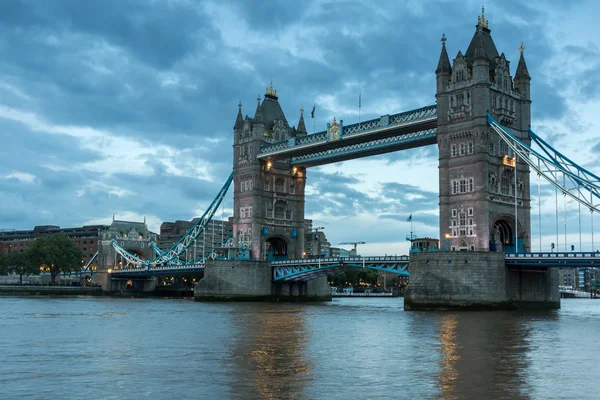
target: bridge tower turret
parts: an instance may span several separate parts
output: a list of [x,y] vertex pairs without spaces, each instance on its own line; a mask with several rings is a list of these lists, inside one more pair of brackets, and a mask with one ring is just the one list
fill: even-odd
[[[271,84],[267,89],[263,101],[258,97],[258,104],[253,118],[241,118],[241,103],[234,128],[233,177],[234,191],[233,242],[240,250],[240,255],[259,260],[295,258],[301,258],[304,245],[304,190],[306,179],[305,169],[300,167],[291,167],[289,160],[273,161],[269,160],[261,161],[256,158],[262,144],[284,142],[296,135],[297,129],[290,127],[278,101],[277,93]],[[303,116],[299,128],[305,130]]]
[[[459,51],[451,66],[447,61],[446,38],[442,37],[442,51],[436,71],[438,118],[440,233],[442,240],[440,246],[449,250],[499,251],[530,250],[530,206],[529,167],[525,162],[517,161],[515,182],[515,159],[512,151],[487,124],[487,112],[491,115],[525,143],[530,144],[528,129],[530,122],[530,102],[529,83],[530,79],[522,54],[514,82],[510,74],[510,64],[505,55],[498,53],[482,7],[482,14],[478,19],[475,33],[465,54]],[[515,199],[518,221],[515,228]],[[515,244],[515,229],[518,238]]]

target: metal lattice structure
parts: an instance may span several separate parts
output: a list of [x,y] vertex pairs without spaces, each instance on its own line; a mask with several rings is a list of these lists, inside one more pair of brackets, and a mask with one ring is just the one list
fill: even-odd
[[233,172],[227,180],[211,204],[205,212],[183,237],[169,249],[162,254],[151,260],[144,260],[134,254],[130,253],[122,247],[114,240],[112,242],[113,247],[118,254],[127,262],[127,265],[134,265],[138,268],[144,265],[146,269],[157,266],[166,264],[174,259],[178,259],[194,242],[197,238],[204,230],[217,211],[231,184],[233,179]]
[[380,271],[390,272],[399,275],[408,276],[409,256],[397,256],[395,257],[358,257],[309,259],[282,261],[275,261],[271,263],[273,270],[273,281],[277,282],[294,281],[306,281],[323,276],[332,271],[344,267],[365,268]]
[[96,251],[92,257],[86,265],[82,268],[82,272],[87,271],[88,271],[90,267],[94,261],[97,257],[99,253],[99,251]]
[[355,144],[387,138],[397,132],[404,134],[428,130],[435,127],[437,123],[437,105],[432,105],[409,111],[391,115],[387,115],[374,119],[341,127],[341,136],[339,140],[331,141],[327,131],[317,133],[272,144],[263,145],[257,158],[262,159],[273,157],[291,157],[311,151],[322,151],[324,145],[332,144],[336,147],[342,147],[349,144]]
[[545,154],[543,155],[536,151],[509,132],[492,117],[488,113],[487,118],[489,124],[500,137],[514,152],[517,157],[525,162],[542,177],[562,192],[564,196],[568,196],[586,207],[591,211],[600,212],[600,178],[572,161],[553,148],[529,129],[529,133],[535,143],[539,144]]
[[291,165],[313,166],[341,161],[352,156],[360,157],[369,155],[369,153],[382,154],[384,149],[388,152],[399,150],[401,148],[407,148],[433,144],[437,142],[437,128],[433,128],[407,134],[379,139],[331,149],[291,158]]
[[544,252],[540,253],[527,253],[505,254],[505,262],[507,266],[512,267],[534,268],[563,267],[567,266],[586,267],[596,267],[600,266],[600,253],[590,252]]

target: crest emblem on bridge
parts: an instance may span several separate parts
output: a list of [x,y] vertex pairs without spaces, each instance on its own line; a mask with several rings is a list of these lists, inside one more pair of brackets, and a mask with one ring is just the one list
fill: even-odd
[[341,131],[340,126],[337,122],[335,116],[331,124],[328,124],[328,140],[331,141],[335,141],[340,139],[340,135]]

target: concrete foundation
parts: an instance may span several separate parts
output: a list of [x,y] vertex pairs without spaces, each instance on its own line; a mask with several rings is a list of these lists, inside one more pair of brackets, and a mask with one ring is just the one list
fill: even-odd
[[268,262],[254,261],[231,261],[209,260],[206,265],[203,279],[196,284],[194,291],[194,299],[198,301],[324,301],[331,301],[331,293],[325,277],[306,282],[290,283],[272,283],[272,268]]
[[425,253],[412,253],[410,257],[410,282],[405,293],[405,310],[453,310],[457,309],[472,310],[511,309],[560,309],[560,297],[558,289],[558,270],[550,268],[543,270],[511,270],[506,267],[503,254],[494,252],[445,252]]

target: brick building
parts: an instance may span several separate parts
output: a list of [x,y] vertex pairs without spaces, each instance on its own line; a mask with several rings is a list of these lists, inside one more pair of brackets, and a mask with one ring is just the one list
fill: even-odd
[[62,228],[58,226],[50,225],[45,225],[41,226],[35,226],[33,230],[24,230],[0,231],[0,256],[12,252],[22,252],[39,237],[46,235],[63,234],[70,238],[82,251],[82,265],[86,265],[92,258],[98,249],[102,233],[106,231],[109,227],[108,225],[93,225],[71,228]]

